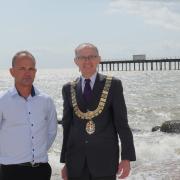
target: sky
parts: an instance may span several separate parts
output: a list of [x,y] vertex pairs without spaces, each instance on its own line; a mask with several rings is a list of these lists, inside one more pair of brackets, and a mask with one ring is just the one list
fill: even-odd
[[146,59],[157,58],[180,58],[180,0],[70,0],[14,0],[0,0],[0,68],[9,68],[11,65],[11,60],[15,53],[21,50],[28,50],[36,57],[38,68],[69,68],[74,67],[74,50],[80,43],[89,42],[95,44],[98,48],[101,56],[103,60],[112,59],[126,59],[131,60],[133,54],[146,54]]

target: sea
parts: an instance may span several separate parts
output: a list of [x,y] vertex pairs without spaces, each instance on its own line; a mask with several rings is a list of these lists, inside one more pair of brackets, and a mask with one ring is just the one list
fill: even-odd
[[[180,71],[170,70],[172,71],[129,71],[99,72],[106,74],[115,76],[122,81],[125,99],[127,107],[129,123],[133,133],[137,159],[135,162],[131,162],[131,172],[129,176],[126,180],[180,180],[180,134],[169,134],[158,131],[154,132],[151,131],[152,127],[157,126],[168,120],[180,120]],[[53,99],[56,106],[59,121],[62,118],[63,104],[62,96],[61,92],[63,84],[73,80],[80,75],[78,69],[73,68],[71,69],[39,69],[34,83],[36,87],[49,94]],[[61,180],[60,172],[63,165],[59,162],[62,142],[62,129],[61,125],[58,125],[58,131],[57,136],[49,152],[49,161],[52,167],[52,180]],[[0,69],[0,92],[4,91],[13,86],[13,79],[10,75],[8,69]]]

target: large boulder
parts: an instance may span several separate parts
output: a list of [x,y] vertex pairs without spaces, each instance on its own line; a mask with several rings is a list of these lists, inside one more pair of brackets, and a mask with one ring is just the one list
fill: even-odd
[[166,121],[160,126],[156,126],[152,128],[152,131],[158,131],[156,130],[160,129],[160,131],[168,133],[180,133],[180,120],[169,120],[171,121]]
[[160,129],[162,132],[173,133],[180,133],[180,120],[174,120],[170,121],[166,121],[162,124]]

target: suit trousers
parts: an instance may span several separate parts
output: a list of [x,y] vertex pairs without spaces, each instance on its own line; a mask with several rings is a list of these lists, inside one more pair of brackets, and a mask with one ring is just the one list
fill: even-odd
[[91,174],[87,165],[87,163],[85,160],[85,166],[84,164],[83,172],[81,176],[82,177],[68,177],[68,180],[116,180],[116,175],[110,176],[96,177],[95,177]]
[[36,167],[18,165],[1,165],[1,170],[2,180],[12,180],[16,179],[21,180],[50,180],[51,176],[51,168],[49,164],[50,163],[40,163],[40,165]]

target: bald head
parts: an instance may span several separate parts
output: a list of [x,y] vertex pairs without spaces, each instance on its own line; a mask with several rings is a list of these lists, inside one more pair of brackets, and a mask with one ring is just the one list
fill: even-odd
[[75,50],[75,55],[77,58],[78,54],[78,53],[81,49],[86,48],[91,48],[95,50],[98,56],[99,54],[98,50],[96,46],[90,43],[83,43],[79,45],[78,45]]
[[13,56],[12,61],[12,66],[13,68],[16,64],[16,60],[20,57],[27,57],[31,59],[32,59],[32,60],[34,63],[35,65],[36,63],[35,57],[29,52],[27,51],[20,51],[18,52]]

